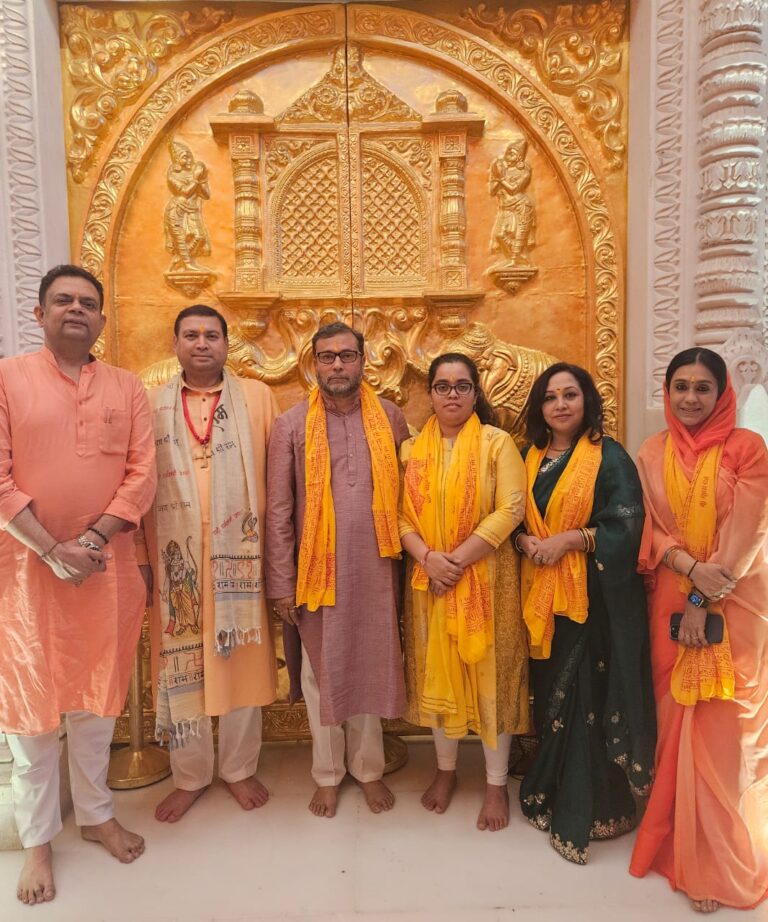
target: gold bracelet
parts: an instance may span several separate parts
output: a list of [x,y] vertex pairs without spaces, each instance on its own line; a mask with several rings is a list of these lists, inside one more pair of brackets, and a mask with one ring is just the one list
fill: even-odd
[[675,567],[675,563],[679,555],[684,549],[680,546],[676,545],[669,548],[663,556],[662,561],[667,567],[675,572],[678,572]]

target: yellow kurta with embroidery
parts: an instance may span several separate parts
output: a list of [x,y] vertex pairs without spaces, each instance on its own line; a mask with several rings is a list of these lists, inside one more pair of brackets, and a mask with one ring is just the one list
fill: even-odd
[[[510,437],[502,430],[484,425],[480,437],[480,521],[473,533],[497,549],[486,557],[493,600],[494,640],[483,659],[475,664],[464,664],[466,687],[476,691],[480,714],[465,727],[447,725],[443,715],[425,712],[421,707],[428,644],[429,592],[411,590],[412,558],[408,560],[403,622],[407,703],[406,719],[419,726],[444,727],[448,736],[464,736],[470,729],[494,745],[497,733],[525,733],[529,730],[528,649],[520,599],[519,559],[508,537],[522,519],[525,505],[525,471],[523,463]],[[400,447],[401,462],[406,466],[415,440],[411,438]],[[451,440],[444,440],[443,475],[448,470],[453,444]],[[415,530],[401,515],[400,537]],[[444,494],[445,482],[439,484],[438,493]]]

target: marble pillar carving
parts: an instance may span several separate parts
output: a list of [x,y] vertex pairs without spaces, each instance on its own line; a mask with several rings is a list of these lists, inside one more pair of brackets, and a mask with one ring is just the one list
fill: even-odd
[[57,3],[53,0],[0,0],[0,190],[0,357],[35,349],[41,344],[41,335],[31,311],[37,302],[37,282],[51,264],[66,261],[69,255],[62,108],[60,88]]
[[[627,404],[629,448],[635,451],[644,437],[662,426],[663,374],[674,353],[695,343],[720,350],[733,333],[751,331],[768,332],[766,241],[766,78],[768,74],[768,0],[696,0],[698,16],[692,14],[688,0],[655,0],[632,6],[632,82],[652,87],[647,101],[634,94],[630,100],[629,312],[630,342],[645,342],[644,356],[631,348],[627,358],[630,380],[646,391],[644,405]],[[652,127],[645,141],[646,124]]]
[[720,348],[734,331],[761,328],[766,278],[765,251],[766,200],[766,78],[768,74],[768,6],[764,0],[701,0],[698,24],[699,36],[698,101],[700,128],[697,147],[699,171],[698,210],[697,222],[698,262],[695,278],[695,343]]

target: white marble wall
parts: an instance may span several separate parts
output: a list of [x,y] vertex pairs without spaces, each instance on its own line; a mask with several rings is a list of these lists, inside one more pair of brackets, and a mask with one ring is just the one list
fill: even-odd
[[51,265],[68,261],[69,255],[63,116],[59,57],[57,0],[0,0],[0,356],[32,350],[42,341],[32,314],[40,277]]

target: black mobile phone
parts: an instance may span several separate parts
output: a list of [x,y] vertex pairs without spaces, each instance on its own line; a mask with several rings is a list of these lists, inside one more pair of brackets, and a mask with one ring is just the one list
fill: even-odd
[[[709,644],[718,644],[722,642],[724,631],[724,620],[722,615],[714,612],[707,612],[705,624],[705,638]],[[683,612],[674,612],[670,618],[670,638],[678,641],[680,624],[683,616]]]

